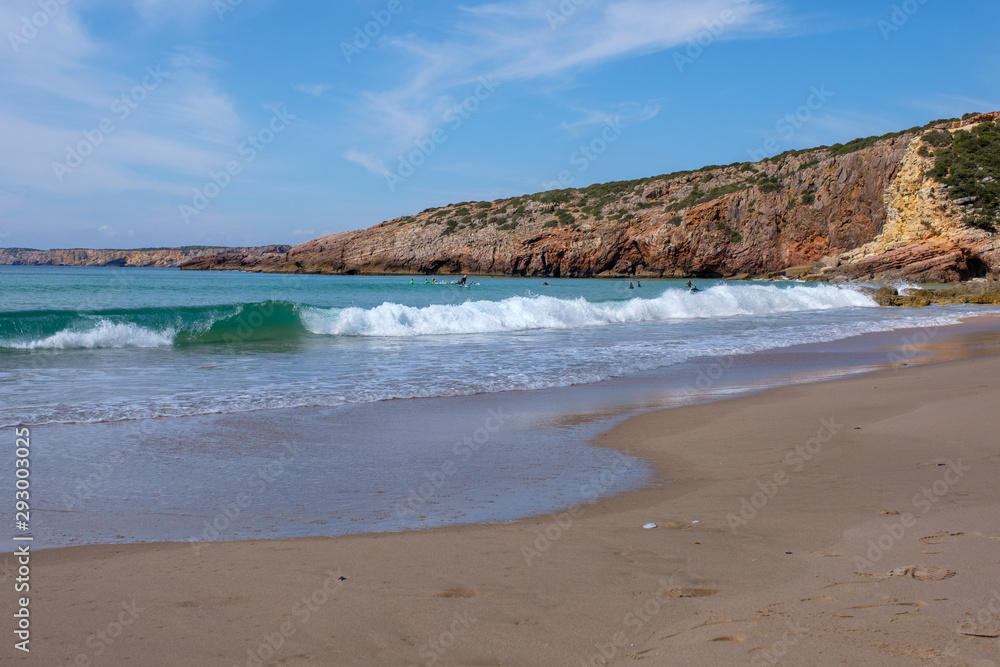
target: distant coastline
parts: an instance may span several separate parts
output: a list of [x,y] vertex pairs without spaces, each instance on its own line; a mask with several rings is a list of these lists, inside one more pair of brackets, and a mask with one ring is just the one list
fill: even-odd
[[171,248],[104,249],[87,249],[83,248],[42,250],[29,248],[0,248],[0,265],[33,266],[86,266],[175,268],[188,261],[205,256],[224,256],[231,255],[264,257],[268,255],[286,253],[291,246],[283,245],[271,245],[256,247],[190,246]]

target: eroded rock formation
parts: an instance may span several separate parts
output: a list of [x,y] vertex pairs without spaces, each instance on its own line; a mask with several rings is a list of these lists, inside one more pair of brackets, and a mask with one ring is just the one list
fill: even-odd
[[926,132],[956,129],[994,120],[1000,113],[837,146],[790,153],[754,164],[744,163],[645,179],[550,192],[490,202],[464,202],[381,223],[368,229],[328,235],[274,254],[232,254],[200,257],[181,265],[186,269],[228,269],[267,272],[353,274],[477,274],[581,277],[586,276],[736,276],[785,274],[819,280],[853,279],[945,282],[998,274],[1000,247],[994,233],[965,226],[961,203],[950,200],[945,188],[927,175],[934,158],[920,153],[921,138]]

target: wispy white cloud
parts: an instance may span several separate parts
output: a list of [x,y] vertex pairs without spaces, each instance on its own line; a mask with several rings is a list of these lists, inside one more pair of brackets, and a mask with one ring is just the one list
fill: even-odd
[[[228,160],[246,127],[229,95],[221,88],[216,75],[222,64],[197,48],[179,48],[163,60],[119,70],[105,64],[114,46],[100,43],[84,29],[77,4],[53,3],[61,9],[18,53],[10,48],[0,49],[0,143],[5,148],[0,159],[0,185],[44,192],[84,195],[112,191],[142,191],[178,194],[191,190],[187,183],[193,173],[203,174]],[[39,11],[37,3],[16,0],[0,9],[0,25],[16,25],[21,15]],[[161,3],[149,1],[137,3],[150,11]],[[81,159],[66,159],[75,151]]]
[[314,230],[301,230],[297,229],[292,232],[292,236],[295,237],[300,236],[304,236],[315,237],[316,235]]
[[347,160],[358,164],[375,174],[385,176],[388,172],[382,160],[374,155],[363,153],[355,149],[349,149],[344,153],[342,157]]
[[[408,66],[400,69],[399,85],[364,92],[358,99],[357,137],[364,140],[364,152],[389,159],[440,124],[443,113],[472,87],[480,76],[490,75],[500,82],[535,82],[546,85],[554,81],[564,81],[603,63],[670,49],[687,43],[706,30],[706,22],[718,22],[726,11],[725,28],[715,41],[776,34],[787,28],[769,2],[739,2],[732,0],[614,0],[607,2],[565,3],[537,0],[512,0],[464,7],[450,22],[437,26],[441,37],[434,41],[412,34],[384,37],[379,48],[395,50]],[[356,149],[343,156],[372,170],[370,164],[357,159],[361,149]],[[552,21],[553,11],[561,20]],[[560,13],[560,7],[574,8]]]
[[561,126],[573,137],[579,136],[582,132],[592,127],[615,122],[621,122],[629,125],[650,120],[658,115],[662,109],[660,103],[628,103],[620,104],[609,110],[591,110],[573,108],[574,112],[579,113],[582,117],[572,122],[563,122]]

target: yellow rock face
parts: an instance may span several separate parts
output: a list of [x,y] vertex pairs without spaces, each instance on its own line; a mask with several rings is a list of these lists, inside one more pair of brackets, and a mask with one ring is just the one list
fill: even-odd
[[[886,191],[884,198],[887,216],[882,232],[870,242],[839,257],[840,262],[849,264],[914,244],[926,243],[947,248],[959,247],[969,249],[978,254],[995,255],[998,248],[998,241],[987,233],[966,226],[962,221],[964,215],[960,208],[951,201],[939,183],[926,174],[934,167],[933,157],[921,157],[919,150],[923,144],[921,137],[917,137],[909,145],[897,175]],[[967,130],[979,123],[958,124],[947,131]]]
[[842,256],[842,260],[849,262],[901,248],[912,243],[934,241],[948,243],[967,236],[959,211],[944,194],[939,192],[938,184],[926,174],[933,166],[933,159],[920,156],[918,150],[923,144],[919,136],[909,145],[898,175],[886,191],[884,199],[887,211],[887,219],[882,233],[869,243]]

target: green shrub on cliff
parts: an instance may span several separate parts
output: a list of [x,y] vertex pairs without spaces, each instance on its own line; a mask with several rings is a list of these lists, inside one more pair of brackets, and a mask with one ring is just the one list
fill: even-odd
[[732,229],[729,225],[721,221],[716,224],[716,229],[728,236],[732,243],[736,243],[740,241],[742,237],[739,231]]
[[565,211],[560,211],[557,215],[558,221],[560,225],[570,225],[576,221],[575,215]]
[[949,197],[953,200],[962,200],[963,204],[972,207],[972,212],[962,220],[969,226],[993,231],[1000,220],[1000,124],[993,122],[980,124],[968,131],[962,130],[955,132],[951,144],[935,150],[935,166],[928,174],[949,187]]
[[950,132],[944,131],[935,131],[923,136],[922,141],[927,144],[933,147],[937,147],[950,146],[953,142],[953,136]]
[[542,203],[552,203],[559,204],[569,202],[574,191],[569,189],[564,189],[562,190],[553,190],[541,193],[533,196],[534,199]]
[[758,189],[763,193],[777,192],[783,189],[784,187],[780,180],[774,177],[766,177],[759,180],[757,184]]

